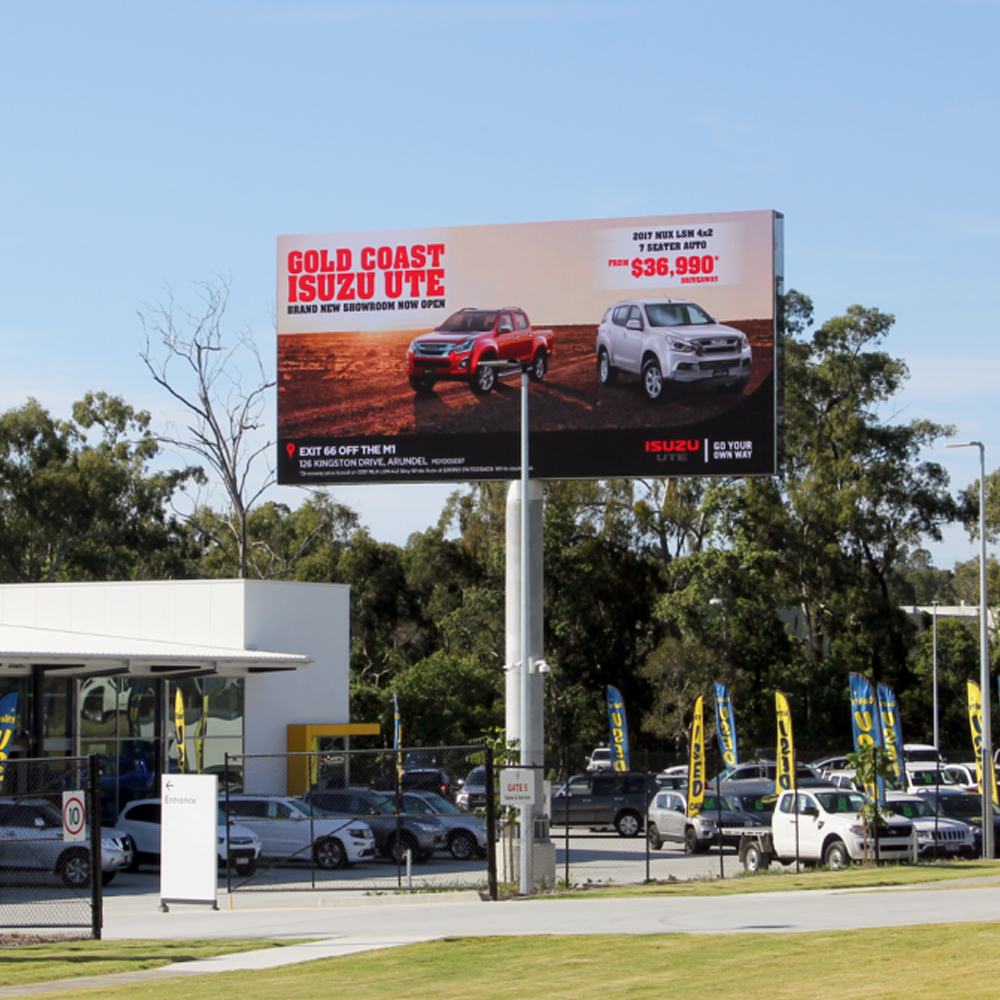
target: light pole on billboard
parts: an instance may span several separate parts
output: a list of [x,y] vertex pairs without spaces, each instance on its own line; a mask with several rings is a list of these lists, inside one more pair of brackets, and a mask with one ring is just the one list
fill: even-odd
[[983,857],[992,858],[994,851],[994,824],[988,821],[992,814],[993,757],[991,733],[991,694],[987,616],[988,612],[987,589],[985,477],[985,449],[983,443],[976,441],[946,444],[947,448],[978,447],[980,457],[979,503],[980,567],[980,600],[979,604],[980,634],[980,675],[982,727],[982,807]]

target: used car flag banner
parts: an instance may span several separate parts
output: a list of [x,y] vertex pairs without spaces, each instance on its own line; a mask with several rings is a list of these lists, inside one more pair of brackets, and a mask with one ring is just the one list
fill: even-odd
[[[850,677],[850,694],[852,727],[855,752],[859,752],[866,746],[882,747],[882,741],[880,716],[875,692],[869,679],[862,674],[851,672]],[[877,778],[877,787],[866,784],[865,791],[873,800],[877,795],[879,803],[884,802],[884,779]]]
[[876,686],[886,764],[891,778],[898,781],[902,776],[902,764],[901,753],[903,742],[899,709],[894,691],[886,685],[880,683]]
[[775,691],[775,698],[777,735],[776,788],[782,790],[790,790],[796,788],[796,771],[791,714],[786,695],[779,691]]
[[722,684],[714,682],[717,737],[724,768],[729,769],[738,765],[738,755],[734,714],[728,689]]
[[701,811],[705,796],[706,762],[704,742],[704,719],[703,696],[699,695],[695,703],[691,729],[687,800],[687,816],[692,817],[698,815]]
[[281,484],[333,484],[514,479],[519,475],[520,371],[530,374],[530,449],[532,478],[561,479],[695,475],[771,475],[777,471],[776,301],[783,288],[783,217],[774,210],[283,236],[277,243],[278,475]]
[[610,739],[609,743],[612,769],[619,772],[625,772],[630,770],[628,735],[625,708],[620,692],[614,686],[607,686],[607,707],[609,723]]
[[[982,794],[984,788],[983,773],[984,769],[982,728],[982,709],[981,690],[977,683],[969,681],[967,685],[969,716],[976,766],[977,783]],[[992,780],[991,790],[993,802],[999,804],[995,767],[989,767]]]
[[0,782],[2,782],[6,762],[9,756],[9,747],[14,734],[17,717],[17,711],[18,691],[13,691],[0,698]]

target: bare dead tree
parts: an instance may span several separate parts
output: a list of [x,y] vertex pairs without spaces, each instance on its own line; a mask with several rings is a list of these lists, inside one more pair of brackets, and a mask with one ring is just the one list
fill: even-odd
[[[220,480],[228,502],[228,510],[219,520],[235,549],[234,562],[241,578],[248,578],[248,516],[255,503],[274,481],[274,468],[270,458],[273,439],[259,444],[267,404],[266,395],[276,382],[269,380],[250,329],[231,335],[222,331],[231,282],[221,278],[214,282],[201,282],[196,285],[202,306],[193,313],[177,304],[171,291],[167,301],[148,308],[140,317],[145,335],[145,347],[141,356],[156,383],[163,387],[189,414],[186,436],[157,435],[159,441],[199,455]],[[258,462],[264,461],[266,470],[258,483]],[[249,369],[245,376],[241,364]]]

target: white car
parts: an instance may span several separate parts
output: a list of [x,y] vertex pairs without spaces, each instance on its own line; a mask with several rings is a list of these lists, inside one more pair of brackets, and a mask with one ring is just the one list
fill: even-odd
[[641,376],[643,389],[650,400],[662,399],[668,386],[680,383],[710,383],[737,391],[746,386],[752,369],[752,351],[747,334],[722,324],[692,301],[664,300],[635,300],[620,302],[607,310],[598,328],[596,346],[599,382],[603,385],[613,384],[620,370]]
[[886,807],[897,815],[910,820],[916,833],[919,854],[924,856],[937,854],[941,856],[958,854],[970,858],[977,855],[973,830],[969,825],[961,821],[937,815],[932,805],[926,798],[894,792],[886,792]]
[[[117,826],[131,837],[135,849],[130,871],[136,871],[141,864],[159,865],[161,850],[161,799],[133,800],[124,807],[118,818]],[[227,864],[227,850],[231,851],[234,872],[242,876],[253,875],[262,849],[260,838],[249,828],[230,822],[228,838],[226,818],[220,809],[218,818],[217,847],[220,866]]]
[[611,753],[610,747],[604,746],[596,748],[587,759],[587,772],[592,773],[612,770]]
[[261,839],[262,855],[280,861],[313,861],[317,867],[325,869],[343,868],[360,861],[374,859],[376,852],[375,838],[370,827],[360,819],[336,818],[311,812],[307,804],[293,797],[241,794],[220,800],[220,807],[241,825],[249,828]]

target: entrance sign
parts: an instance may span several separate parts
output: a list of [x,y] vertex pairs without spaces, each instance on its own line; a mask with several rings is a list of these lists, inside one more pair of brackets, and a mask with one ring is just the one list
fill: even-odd
[[205,902],[217,907],[218,850],[217,846],[219,811],[216,775],[167,774],[161,777],[161,905],[171,902]]
[[783,218],[773,210],[278,237],[278,474],[283,484],[509,480],[519,477],[519,388],[514,377],[526,365],[531,375],[531,479],[773,474],[777,466],[776,306],[782,274]]
[[537,778],[536,771],[531,768],[502,769],[500,776],[500,805],[505,806],[517,806],[534,805],[537,800]]
[[62,798],[63,842],[81,842],[87,840],[86,825],[87,819],[85,793],[81,791],[63,791]]

